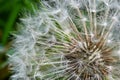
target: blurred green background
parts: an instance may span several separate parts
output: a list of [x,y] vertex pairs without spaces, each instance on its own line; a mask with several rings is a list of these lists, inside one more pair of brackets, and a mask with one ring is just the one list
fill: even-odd
[[8,80],[11,74],[12,74],[10,70],[9,71],[8,62],[8,57],[5,55],[9,53],[11,45],[12,45],[12,39],[14,38],[11,34],[12,31],[15,31],[17,26],[16,23],[17,22],[19,23],[20,22],[19,19],[24,11],[27,11],[28,10],[32,12],[33,11],[33,7],[35,7],[37,2],[38,4],[39,2],[39,0],[0,0],[0,80]]

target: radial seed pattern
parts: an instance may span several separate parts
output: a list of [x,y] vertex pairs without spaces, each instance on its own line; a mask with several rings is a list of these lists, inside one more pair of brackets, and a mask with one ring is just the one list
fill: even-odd
[[13,80],[119,80],[120,78],[120,69],[119,71],[120,65],[120,58],[119,60],[120,54],[120,38],[119,34],[120,24],[120,4],[119,0],[42,0],[41,3],[39,10],[35,10],[35,11],[34,15],[30,15],[25,18],[21,19],[22,21],[22,26],[20,32],[19,30],[19,34],[15,34],[16,39],[14,45],[14,54],[10,55],[10,61],[11,69],[16,72],[15,73],[11,78]]

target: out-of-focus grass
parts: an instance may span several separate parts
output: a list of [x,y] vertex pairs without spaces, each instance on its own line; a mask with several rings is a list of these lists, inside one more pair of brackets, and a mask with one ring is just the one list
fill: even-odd
[[26,9],[30,11],[34,10],[33,9],[33,5],[34,7],[37,6],[33,4],[39,3],[40,0],[0,0],[0,80],[5,80],[9,79],[10,71],[8,69],[8,62],[7,64],[8,60],[6,54],[9,50],[8,49],[10,48],[11,42],[12,37],[10,33],[11,31],[15,30],[16,26],[16,22],[19,22],[19,19],[20,15],[24,9]]
[[12,0],[9,0],[5,1],[7,0],[4,0],[0,1],[0,27],[1,27],[3,32],[2,33],[2,37],[1,41],[3,45],[6,44],[6,43],[8,39],[9,32],[12,30],[13,26],[14,25],[16,21],[19,16],[19,14],[21,10],[26,8],[30,10],[32,10],[33,6],[33,3],[38,2],[40,1],[36,0],[14,0],[10,1]]

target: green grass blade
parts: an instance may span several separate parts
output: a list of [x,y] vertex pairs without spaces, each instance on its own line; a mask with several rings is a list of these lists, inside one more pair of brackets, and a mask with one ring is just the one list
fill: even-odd
[[4,31],[2,41],[3,45],[6,43],[9,33],[11,30],[16,18],[20,8],[20,5],[16,5],[18,6],[14,7],[13,11],[11,12],[10,17],[9,17],[4,29]]

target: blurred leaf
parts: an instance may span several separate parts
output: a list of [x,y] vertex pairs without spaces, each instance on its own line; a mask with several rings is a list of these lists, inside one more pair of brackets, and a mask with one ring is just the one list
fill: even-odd
[[16,3],[20,0],[12,0],[14,1],[9,0],[5,1],[7,0],[2,0],[0,4],[0,12],[11,10],[14,6],[15,8],[15,4],[17,7]]
[[10,74],[8,68],[8,66],[6,66],[2,69],[0,69],[0,80],[10,80],[8,78]]
[[8,65],[8,62],[7,61],[3,61],[5,62],[0,63],[0,69],[1,69]]
[[0,20],[0,26],[4,26],[5,22],[1,19]]
[[10,15],[10,17],[9,17],[4,30],[2,41],[3,44],[5,44],[7,40],[7,38],[9,34],[9,33],[11,30],[16,18],[20,8],[20,5],[17,5],[13,10]]

